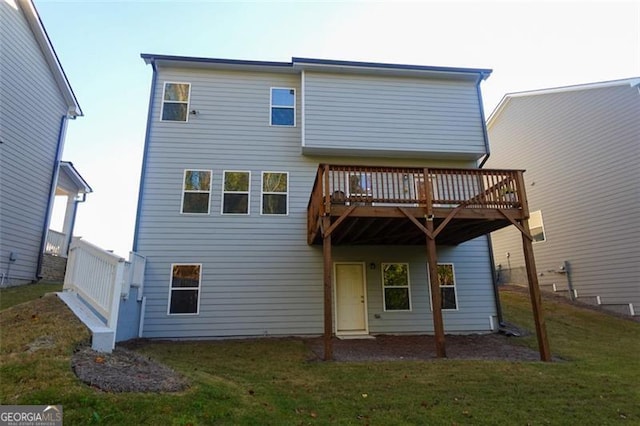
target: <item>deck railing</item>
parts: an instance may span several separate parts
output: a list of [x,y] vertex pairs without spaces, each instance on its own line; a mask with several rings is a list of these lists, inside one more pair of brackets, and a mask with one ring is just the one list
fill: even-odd
[[45,249],[45,253],[54,255],[59,256],[66,256],[65,249],[66,234],[50,229],[49,229],[47,233]]
[[315,232],[319,216],[330,213],[332,205],[394,206],[444,208],[455,208],[461,205],[471,208],[486,208],[519,209],[523,207],[524,187],[521,170],[424,168],[335,165],[321,164],[318,169],[308,206],[309,224],[309,233]]
[[112,253],[79,238],[74,238],[70,246],[66,273],[63,287],[65,291],[74,291],[79,295],[99,314],[105,319],[107,327],[115,329],[117,325],[118,313],[121,299],[128,298],[130,287],[138,287],[138,300],[141,300],[142,294],[145,258],[135,253],[130,253],[130,260],[128,261]]

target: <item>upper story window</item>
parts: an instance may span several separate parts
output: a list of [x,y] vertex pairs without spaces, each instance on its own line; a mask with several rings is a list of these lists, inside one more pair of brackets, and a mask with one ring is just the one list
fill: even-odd
[[261,211],[263,215],[288,215],[288,172],[263,172],[262,177],[262,206]]
[[161,121],[174,121],[187,122],[190,93],[190,83],[185,83],[165,82],[164,84],[163,99],[161,117]]
[[222,214],[249,214],[250,173],[249,171],[224,171],[224,175],[222,209]]
[[405,263],[383,263],[382,266],[383,289],[384,311],[407,311],[411,310],[410,301],[409,276],[409,265]]
[[212,172],[207,170],[185,170],[184,175],[182,205],[182,213],[209,214],[210,197],[211,187],[211,178]]
[[271,117],[270,124],[276,126],[295,126],[295,89],[291,88],[271,88]]
[[543,220],[541,210],[530,213],[529,223],[529,227],[531,235],[533,239],[533,242],[541,242],[546,241],[546,236],[545,236]]

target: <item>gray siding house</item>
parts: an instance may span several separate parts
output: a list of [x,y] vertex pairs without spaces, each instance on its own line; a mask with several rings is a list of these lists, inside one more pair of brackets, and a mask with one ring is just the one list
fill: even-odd
[[[317,335],[348,337],[392,333],[459,333],[488,333],[498,329],[498,314],[487,233],[525,217],[524,189],[515,203],[498,200],[497,188],[522,177],[520,171],[494,172],[477,169],[488,148],[479,86],[491,70],[354,62],[296,58],[289,62],[263,62],[142,54],[142,58],[153,67],[153,76],[133,250],[147,258],[141,336],[148,338],[214,338],[248,336]],[[513,221],[479,210],[497,204],[513,209]]]
[[83,115],[33,3],[29,0],[0,1],[0,99],[0,208],[0,285],[28,283],[39,280],[52,208],[57,185],[60,161],[63,150],[65,132],[68,120]]
[[[487,164],[493,167],[509,165],[527,169],[529,207],[531,212],[530,227],[535,240],[534,248],[540,284],[550,290],[565,291],[571,297],[627,314],[640,315],[640,228],[637,221],[640,214],[640,78],[628,79],[517,93],[506,95],[488,120],[488,129],[493,153]],[[524,263],[517,233],[508,228],[493,233],[495,260],[502,282],[522,283]]]

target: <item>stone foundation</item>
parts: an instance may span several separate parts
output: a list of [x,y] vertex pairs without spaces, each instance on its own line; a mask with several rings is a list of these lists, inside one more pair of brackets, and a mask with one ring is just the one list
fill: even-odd
[[41,272],[42,280],[47,281],[62,283],[64,282],[65,272],[66,270],[67,258],[59,256],[48,254],[44,254]]

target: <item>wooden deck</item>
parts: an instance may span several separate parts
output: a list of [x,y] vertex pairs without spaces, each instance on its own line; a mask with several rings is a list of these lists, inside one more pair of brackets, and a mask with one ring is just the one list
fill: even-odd
[[529,213],[522,170],[459,169],[378,167],[319,164],[308,206],[308,220],[307,237],[308,244],[321,244],[323,248],[324,328],[324,359],[332,359],[333,313],[332,245],[425,245],[428,273],[433,278],[429,281],[437,357],[446,357],[444,326],[442,315],[437,266],[437,245],[455,245],[513,224],[522,233],[523,249],[541,360],[549,362],[551,358],[541,306],[541,301],[528,222]]
[[308,207],[308,244],[322,244],[321,218],[328,215],[333,228],[333,245],[358,245],[423,245],[425,234],[422,228],[427,220],[432,220],[436,235],[436,243],[443,245],[455,245],[513,224],[529,217],[522,170],[403,168],[323,165],[319,166]]

